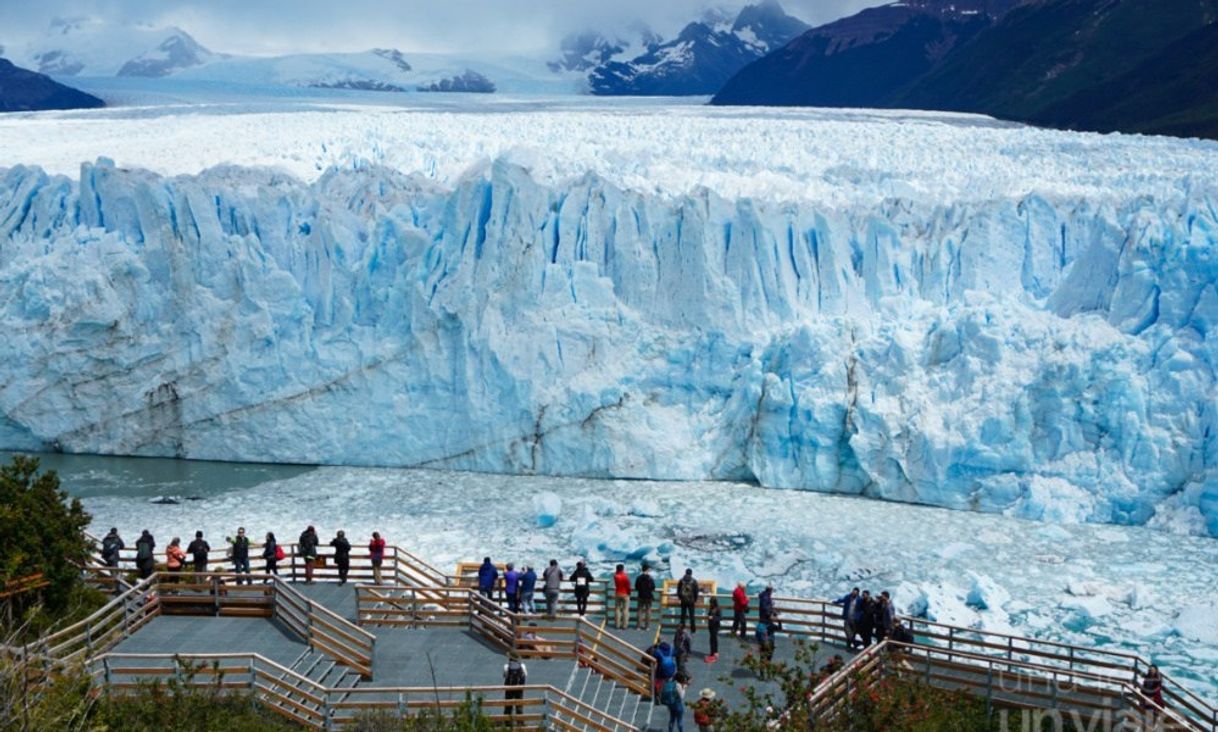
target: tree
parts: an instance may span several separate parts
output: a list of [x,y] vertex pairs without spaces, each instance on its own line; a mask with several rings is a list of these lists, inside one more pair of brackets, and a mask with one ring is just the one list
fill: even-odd
[[48,619],[53,622],[70,614],[81,598],[84,590],[80,569],[90,548],[84,532],[91,518],[77,499],[72,499],[61,490],[59,478],[54,471],[39,472],[38,459],[17,455],[9,465],[0,466],[0,585],[41,573],[47,584],[39,590],[15,595],[9,601],[24,614],[29,613],[40,599]]

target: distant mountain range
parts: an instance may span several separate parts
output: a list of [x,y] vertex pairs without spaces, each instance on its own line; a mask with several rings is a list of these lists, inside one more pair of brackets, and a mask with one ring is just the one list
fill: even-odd
[[635,26],[634,33],[624,40],[620,37],[607,38],[593,31],[566,38],[563,43],[563,57],[550,65],[554,70],[586,71],[590,92],[599,95],[708,95],[718,91],[726,81],[747,64],[782,46],[808,28],[807,24],[787,14],[776,0],[764,0],[758,4],[746,6],[736,16],[715,12],[685,26],[675,38],[664,41],[643,26]]
[[85,93],[56,82],[45,75],[16,66],[6,59],[0,58],[0,112],[74,109],[79,108],[93,108],[105,106],[102,100]]
[[715,104],[792,105],[935,109],[984,113],[1001,118],[1083,130],[1143,132],[1218,137],[1218,0],[910,0],[872,9],[802,34],[784,47],[742,68],[713,98]]

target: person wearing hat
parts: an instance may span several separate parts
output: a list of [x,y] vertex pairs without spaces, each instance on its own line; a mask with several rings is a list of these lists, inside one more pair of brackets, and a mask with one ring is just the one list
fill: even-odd
[[714,732],[716,723],[722,716],[724,710],[722,701],[717,699],[716,692],[709,688],[703,688],[699,694],[699,698],[693,706],[694,710],[694,721],[700,732]]

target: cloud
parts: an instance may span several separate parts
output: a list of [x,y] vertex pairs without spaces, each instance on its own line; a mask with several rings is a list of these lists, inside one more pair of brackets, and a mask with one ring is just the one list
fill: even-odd
[[[556,47],[559,37],[572,30],[618,27],[640,18],[662,33],[671,34],[710,6],[730,7],[745,4],[740,0],[461,0],[155,0],[0,0],[1,42],[14,43],[44,33],[52,18],[85,15],[125,24],[178,25],[215,51],[249,54],[271,54],[298,51],[340,51],[385,46],[418,52],[479,51],[502,53],[529,53]],[[872,5],[880,4],[880,0],[784,0],[785,9],[815,26]]]

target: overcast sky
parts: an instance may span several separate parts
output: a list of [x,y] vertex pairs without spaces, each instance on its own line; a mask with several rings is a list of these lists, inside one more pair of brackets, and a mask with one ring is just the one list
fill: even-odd
[[[577,28],[602,27],[639,17],[667,36],[708,7],[740,7],[744,0],[455,0],[0,0],[0,42],[18,43],[44,33],[53,17],[91,16],[127,24],[178,25],[214,51],[248,54],[269,54],[293,51],[342,51],[384,46],[419,52],[444,51],[529,52],[554,47],[563,34]],[[882,0],[781,0],[787,11],[816,26],[871,5],[882,4]]]

